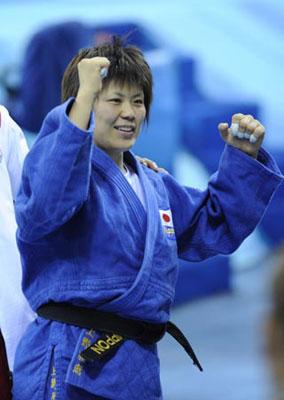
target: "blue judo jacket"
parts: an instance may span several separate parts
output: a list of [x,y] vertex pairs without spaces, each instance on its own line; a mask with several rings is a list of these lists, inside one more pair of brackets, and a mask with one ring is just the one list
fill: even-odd
[[[178,257],[197,262],[212,255],[232,253],[252,231],[260,220],[274,192],[283,178],[273,159],[261,148],[257,161],[231,146],[225,146],[218,171],[211,178],[205,191],[182,187],[168,174],[154,172],[137,163],[131,151],[124,154],[125,160],[137,171],[145,196],[146,210],[118,167],[108,155],[93,144],[93,124],[88,131],[83,131],[72,124],[67,115],[72,99],[48,113],[36,142],[25,160],[21,189],[15,206],[18,228],[17,239],[23,266],[23,290],[33,309],[49,301],[62,302],[114,312],[122,316],[154,322],[165,322],[169,319],[170,307],[174,298]],[[71,326],[38,318],[31,324],[18,349],[14,371],[14,400],[38,399],[75,399],[155,400],[162,399],[156,346],[145,346],[131,340],[125,341],[110,359],[83,363],[78,353],[99,337],[100,333]]]

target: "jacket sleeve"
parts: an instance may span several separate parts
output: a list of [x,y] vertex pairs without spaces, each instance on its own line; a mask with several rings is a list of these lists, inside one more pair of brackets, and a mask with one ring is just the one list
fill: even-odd
[[24,241],[33,241],[53,231],[70,219],[87,198],[90,178],[92,139],[92,126],[86,131],[81,130],[71,123],[67,115],[67,111],[73,100],[69,101],[51,111],[45,119],[38,137],[27,156],[24,163],[21,187],[16,202],[16,216],[18,227],[18,236]]
[[211,178],[205,191],[180,186],[168,173],[163,176],[169,195],[177,241],[179,257],[191,261],[198,261],[219,254],[231,254],[254,229],[260,221],[275,191],[283,179],[282,175],[275,162],[269,154],[261,148],[257,161],[234,147],[226,145],[220,161],[219,169]]

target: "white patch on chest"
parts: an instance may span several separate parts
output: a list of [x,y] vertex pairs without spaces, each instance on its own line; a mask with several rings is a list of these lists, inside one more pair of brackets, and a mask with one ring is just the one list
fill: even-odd
[[173,222],[172,214],[170,209],[166,210],[159,210],[162,227],[164,232],[168,239],[173,240],[175,240],[175,234]]

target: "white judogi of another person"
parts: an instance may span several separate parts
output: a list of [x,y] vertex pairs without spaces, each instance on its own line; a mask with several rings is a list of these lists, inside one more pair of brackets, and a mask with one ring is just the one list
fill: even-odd
[[21,285],[21,265],[15,237],[16,229],[16,225],[14,209],[14,200],[20,185],[23,161],[28,151],[26,140],[19,126],[13,121],[8,112],[3,106],[0,106],[0,327],[5,340],[10,370],[13,370],[13,365],[16,347],[28,323],[33,320],[34,316],[22,292]]

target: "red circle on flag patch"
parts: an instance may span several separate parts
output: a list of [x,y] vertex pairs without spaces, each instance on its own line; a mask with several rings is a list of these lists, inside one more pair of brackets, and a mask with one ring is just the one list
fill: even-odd
[[162,217],[165,222],[170,222],[170,216],[166,214],[163,214]]

